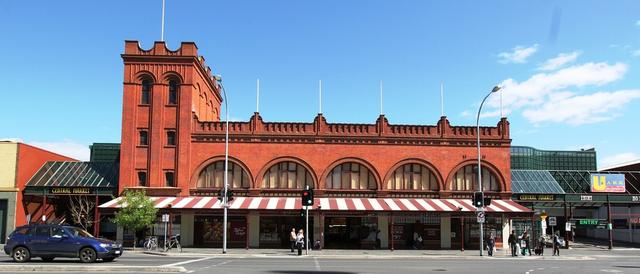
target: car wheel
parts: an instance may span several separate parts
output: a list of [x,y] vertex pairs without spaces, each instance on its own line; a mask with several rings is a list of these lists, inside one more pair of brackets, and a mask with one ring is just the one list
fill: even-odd
[[55,257],[41,257],[42,261],[49,262],[53,261]]
[[115,260],[117,258],[105,258],[101,260],[104,262],[111,262]]
[[81,262],[86,263],[92,263],[96,261],[96,253],[94,249],[90,248],[84,248],[80,250],[79,259],[80,257]]
[[17,247],[13,252],[12,257],[14,261],[20,263],[24,262],[28,262],[30,259],[30,251],[25,247]]

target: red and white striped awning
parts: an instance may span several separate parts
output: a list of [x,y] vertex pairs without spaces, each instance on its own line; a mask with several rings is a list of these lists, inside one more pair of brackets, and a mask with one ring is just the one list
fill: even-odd
[[[396,211],[419,212],[448,212],[461,211],[465,212],[476,211],[476,207],[473,206],[470,199],[432,199],[410,198],[316,198],[314,205],[311,209],[319,209],[325,211]],[[302,208],[300,198],[288,197],[236,197],[229,205],[229,209],[260,210],[296,210]],[[151,197],[156,208],[191,209],[221,209],[222,205],[216,197]],[[491,206],[485,207],[485,211],[490,212],[525,213],[532,211],[511,200],[492,200]],[[102,208],[121,208],[120,197],[98,206]]]

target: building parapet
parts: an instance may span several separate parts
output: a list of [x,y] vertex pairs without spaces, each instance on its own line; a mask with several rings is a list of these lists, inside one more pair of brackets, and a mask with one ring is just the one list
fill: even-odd
[[[328,123],[322,114],[318,114],[312,123],[296,122],[264,122],[258,112],[254,114],[248,122],[229,122],[229,134],[236,136],[284,136],[297,137],[312,136],[362,138],[380,137],[393,138],[417,138],[440,139],[464,139],[473,142],[477,137],[477,128],[470,126],[451,126],[446,117],[442,117],[436,125],[398,125],[390,124],[384,115],[379,116],[375,124]],[[509,133],[509,123],[506,118],[502,118],[495,127],[480,127],[480,136],[482,140],[505,141],[510,144]],[[193,136],[206,137],[225,135],[225,121],[203,122],[194,119]]]

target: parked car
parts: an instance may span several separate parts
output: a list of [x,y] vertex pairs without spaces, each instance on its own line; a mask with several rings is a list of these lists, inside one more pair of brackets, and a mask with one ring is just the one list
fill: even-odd
[[97,258],[106,262],[110,262],[122,255],[122,245],[107,239],[96,238],[86,231],[80,228],[71,226],[42,224],[21,226],[17,228],[7,237],[7,241],[4,247],[4,252],[12,257],[15,262],[26,262],[35,257],[39,257],[44,261],[51,261],[58,257],[79,258],[81,262],[88,263],[95,262]]

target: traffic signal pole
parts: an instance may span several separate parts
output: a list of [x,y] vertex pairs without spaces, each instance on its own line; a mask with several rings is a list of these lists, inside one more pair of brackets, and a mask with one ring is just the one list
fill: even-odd
[[305,231],[306,235],[305,234],[305,239],[306,255],[308,255],[309,249],[309,210],[309,206],[305,206],[305,217],[306,227]]

